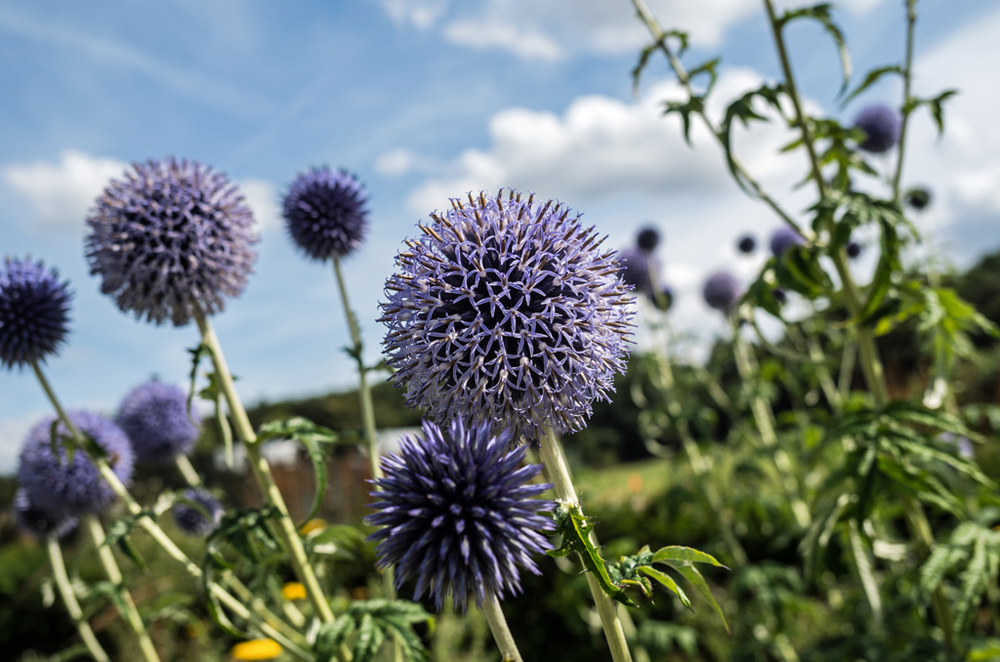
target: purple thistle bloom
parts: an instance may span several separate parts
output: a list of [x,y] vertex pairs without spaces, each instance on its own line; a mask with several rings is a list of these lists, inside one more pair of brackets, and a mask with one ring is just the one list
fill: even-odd
[[922,187],[916,187],[907,191],[905,195],[906,203],[915,210],[920,211],[929,206],[932,200],[932,195],[929,189]]
[[520,592],[520,568],[540,574],[532,556],[546,552],[552,547],[541,532],[552,530],[553,520],[538,513],[553,509],[554,502],[534,498],[551,488],[549,484],[525,484],[541,472],[541,464],[521,465],[528,447],[511,448],[515,431],[506,428],[499,436],[492,436],[487,421],[466,429],[462,418],[455,418],[445,430],[426,420],[423,425],[425,439],[403,438],[399,454],[382,458],[384,478],[372,481],[380,490],[371,494],[379,500],[371,505],[378,512],[365,518],[366,524],[382,527],[368,538],[379,543],[376,550],[381,567],[396,566],[396,585],[416,576],[415,600],[427,593],[441,610],[447,593],[451,593],[455,607],[465,611],[471,596],[479,606],[491,593],[499,598]]
[[772,253],[775,257],[782,255],[785,251],[793,246],[799,246],[804,245],[805,241],[803,237],[793,229],[783,226],[774,231],[770,239],[770,248]]
[[845,249],[847,256],[852,259],[859,257],[862,251],[862,245],[855,241],[851,241],[846,245]]
[[344,257],[355,251],[363,240],[368,228],[366,203],[367,197],[359,181],[344,169],[334,172],[326,165],[298,175],[291,185],[283,203],[283,213],[288,231],[295,244],[311,259],[323,261],[335,257]]
[[647,226],[640,230],[637,236],[636,245],[638,249],[644,253],[649,254],[653,253],[657,247],[660,241],[660,233],[655,227]]
[[163,463],[173,461],[178,454],[188,454],[199,436],[200,415],[192,408],[189,419],[187,396],[180,387],[154,380],[134,388],[122,401],[115,420],[129,438],[138,461],[152,463]]
[[237,187],[222,174],[198,162],[172,158],[133,165],[122,179],[112,180],[97,201],[87,221],[92,231],[85,241],[90,273],[102,276],[101,293],[113,295],[121,311],[134,311],[137,317],[160,324],[169,318],[176,327],[186,325],[198,310],[211,315],[224,309],[224,296],[238,296],[244,291],[256,254],[251,246],[257,241],[252,215]]
[[629,248],[621,251],[619,261],[623,268],[620,274],[625,284],[631,286],[634,292],[652,298],[654,291],[650,267],[651,261],[656,259],[637,248]]
[[0,270],[0,367],[9,368],[20,367],[44,360],[46,356],[57,351],[66,337],[70,296],[67,282],[60,282],[56,270],[45,270],[42,262],[34,263],[29,260],[6,257],[4,269]]
[[468,195],[468,204],[452,199],[453,208],[442,215],[432,214],[432,223],[396,257],[398,272],[386,282],[388,302],[381,304],[388,333],[384,341],[388,365],[396,370],[394,384],[407,387],[407,404],[422,408],[442,423],[462,414],[473,422],[488,421],[499,429],[514,427],[513,441],[535,439],[542,425],[561,431],[581,429],[596,397],[606,400],[616,371],[623,371],[634,311],[613,250],[601,251],[595,230],[582,228],[577,215],[553,200],[540,205],[511,190],[506,198]]
[[703,290],[703,296],[706,303],[711,307],[727,314],[733,310],[741,294],[741,288],[738,280],[730,273],[723,271],[712,274],[706,281]]
[[[50,416],[35,425],[30,431],[21,449],[18,479],[33,504],[54,517],[78,516],[87,513],[97,513],[106,509],[114,500],[114,493],[101,477],[97,469],[83,451],[76,451],[71,463],[62,444],[57,441],[57,456],[53,454],[50,434],[56,417]],[[126,484],[130,481],[133,467],[133,452],[126,434],[109,419],[97,413],[81,410],[69,413],[70,420],[86,435],[104,450],[109,464],[118,478]],[[69,437],[69,432],[61,421],[56,429],[57,440],[61,436]]]
[[756,247],[756,240],[754,236],[750,234],[745,234],[740,237],[737,244],[737,247],[740,252],[744,254],[749,254],[753,253]]
[[864,132],[866,137],[863,142],[858,145],[860,149],[873,153],[883,153],[889,150],[898,142],[901,129],[902,118],[898,110],[882,104],[873,104],[862,109],[856,117],[854,126]]
[[[184,499],[200,506],[200,508],[184,503],[178,503],[172,507],[172,512],[175,523],[179,529],[191,535],[203,537],[208,535],[220,521],[224,510],[220,502],[209,492],[203,489],[192,488],[185,491],[183,495]],[[206,519],[206,512],[210,517]]]
[[57,538],[62,538],[76,528],[78,521],[76,517],[58,516],[52,515],[34,505],[29,498],[25,489],[21,487],[16,490],[14,501],[15,520],[19,529],[38,538],[44,538],[50,536]]

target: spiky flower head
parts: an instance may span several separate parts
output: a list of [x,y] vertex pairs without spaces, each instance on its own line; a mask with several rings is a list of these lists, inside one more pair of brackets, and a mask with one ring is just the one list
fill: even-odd
[[738,240],[737,245],[738,251],[744,254],[749,254],[753,253],[756,247],[756,240],[754,236],[750,234],[743,234]]
[[442,428],[426,420],[423,425],[424,439],[405,437],[398,453],[381,459],[385,477],[372,481],[378,487],[372,507],[379,512],[364,519],[368,524],[382,527],[368,538],[379,543],[376,549],[381,567],[395,566],[397,587],[412,577],[416,577],[415,599],[420,599],[425,593],[434,599],[440,610],[449,592],[456,608],[467,609],[470,597],[479,605],[490,594],[499,597],[520,592],[520,569],[540,574],[532,556],[543,553],[552,547],[542,533],[553,528],[553,520],[538,513],[553,509],[553,502],[535,498],[552,486],[527,483],[543,469],[539,464],[522,465],[528,446],[511,447],[514,431],[508,428],[495,437],[486,421],[467,428],[460,416]]
[[929,189],[922,187],[915,187],[906,191],[905,200],[908,205],[919,212],[929,206],[932,200],[932,195]]
[[224,296],[236,297],[244,291],[256,254],[251,246],[257,241],[252,215],[237,187],[225,175],[197,162],[172,158],[133,164],[121,179],[112,180],[97,201],[87,221],[91,231],[86,240],[86,251],[91,273],[102,276],[101,292],[113,296],[121,311],[133,311],[137,317],[160,324],[169,318],[176,327],[187,324],[198,310],[210,315],[225,309]]
[[175,523],[180,530],[191,535],[203,537],[209,534],[221,520],[224,510],[220,502],[209,491],[198,488],[186,489],[183,495],[184,499],[197,505],[178,503],[172,507],[172,512]]
[[639,250],[647,254],[652,254],[657,247],[660,241],[660,234],[657,228],[650,226],[646,226],[640,230],[637,235],[636,244]]
[[50,536],[60,538],[70,533],[78,524],[77,517],[55,516],[39,508],[32,503],[24,487],[19,487],[15,494],[14,502],[15,520],[19,529],[38,538],[44,538]]
[[66,337],[70,296],[67,282],[61,282],[55,269],[46,270],[42,262],[33,262],[29,259],[12,258],[8,256],[0,273],[0,367],[8,368],[19,367],[42,361],[49,355],[57,351]]
[[893,147],[898,141],[900,133],[902,119],[898,110],[882,104],[873,104],[862,109],[856,117],[854,126],[864,132],[866,138],[859,145],[860,149],[873,153],[884,153]]
[[188,454],[199,436],[200,415],[192,408],[189,415],[187,395],[179,386],[153,380],[136,387],[125,397],[120,405],[115,421],[128,436],[138,461],[152,463],[172,462],[178,454]]
[[388,302],[381,304],[388,332],[384,342],[388,365],[396,370],[394,384],[406,387],[408,405],[423,408],[442,423],[459,415],[494,424],[497,430],[514,427],[514,439],[535,439],[542,425],[561,431],[581,429],[596,398],[607,399],[615,371],[623,371],[634,311],[613,250],[602,251],[594,228],[584,229],[577,215],[555,200],[540,204],[511,190],[493,197],[469,195],[467,203],[452,199],[453,208],[442,215],[431,214],[432,223],[396,257],[397,271],[386,283]]
[[733,310],[741,294],[741,287],[739,281],[731,274],[725,271],[721,271],[713,274],[707,279],[703,288],[703,296],[706,303],[711,307],[727,314]]
[[651,264],[655,258],[635,247],[624,249],[620,254],[619,262],[622,266],[621,277],[625,284],[630,286],[634,292],[652,298],[654,291],[654,286],[652,278]]
[[[21,449],[18,479],[33,504],[55,517],[70,517],[90,513],[98,513],[106,509],[114,500],[114,493],[101,477],[98,470],[83,451],[75,451],[70,460],[60,438],[70,438],[70,433],[62,422],[55,426],[56,450],[54,454],[52,440],[55,417],[51,416],[38,423],[30,431]],[[95,412],[81,410],[68,413],[70,419],[81,432],[95,442],[103,451],[109,464],[121,482],[127,484],[131,478],[133,466],[133,452],[126,434],[109,419]]]
[[861,244],[855,241],[849,241],[845,247],[845,251],[848,257],[852,259],[859,257],[861,253],[863,248]]
[[334,172],[326,165],[301,174],[292,182],[283,202],[283,214],[289,234],[299,249],[312,259],[321,261],[337,257],[343,257],[355,251],[363,240],[367,230],[367,197],[361,184],[357,178],[343,169]]
[[773,232],[770,239],[770,248],[772,253],[775,257],[782,255],[785,251],[793,246],[799,246],[805,243],[804,238],[796,231],[788,227],[783,226]]

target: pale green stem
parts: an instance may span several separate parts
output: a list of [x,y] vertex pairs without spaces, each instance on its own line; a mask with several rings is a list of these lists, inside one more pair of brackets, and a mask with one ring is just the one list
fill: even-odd
[[851,385],[857,353],[857,342],[850,340],[845,343],[841,360],[841,365],[840,374],[838,380],[838,391],[842,402],[850,395]]
[[234,382],[217,337],[207,317],[198,310],[195,316],[204,344],[210,351],[218,383],[225,396],[234,424],[237,437],[243,441],[252,471],[264,496],[265,502],[276,511],[275,521],[277,534],[282,541],[298,578],[302,582],[317,615],[324,622],[334,622],[334,614],[323,592],[314,570],[310,564],[297,529],[288,512],[287,507],[274,480],[267,462],[260,453],[257,437],[235,388]]
[[501,653],[503,662],[523,662],[522,658],[507,623],[497,596],[490,592],[483,601],[481,608],[489,625],[496,644]]
[[175,462],[184,479],[191,487],[196,488],[203,487],[203,482],[187,456],[183,454],[179,454],[175,456]]
[[132,597],[129,591],[124,585],[124,579],[110,547],[105,543],[106,535],[98,519],[92,514],[85,514],[82,519],[82,525],[86,528],[97,551],[106,575],[125,610],[121,615],[128,623],[137,636],[144,658],[149,662],[159,662],[159,658]]
[[[545,427],[539,441],[540,453],[547,471],[546,475],[553,485],[559,499],[572,504],[579,504],[579,500],[573,484],[568,464],[559,441],[552,429]],[[616,605],[604,591],[592,573],[587,572],[586,577],[599,614],[614,662],[631,662],[632,658],[626,641]],[[591,541],[596,540],[591,531]]]
[[45,541],[53,571],[54,578],[67,611],[74,623],[88,651],[96,662],[110,662],[109,657],[100,644],[84,615],[78,602],[67,573],[60,545],[55,536],[47,536]]
[[916,20],[916,0],[907,0],[907,36],[905,62],[903,73],[903,110],[898,145],[896,169],[892,181],[893,200],[898,203],[900,199],[900,183],[904,162],[906,138],[909,118],[912,112],[909,106],[911,89],[915,26]]
[[875,578],[872,565],[858,528],[857,520],[852,517],[848,523],[848,532],[851,552],[859,578],[873,617],[872,630],[877,631],[882,630],[883,620],[883,611],[878,584]]
[[[98,470],[101,476],[132,515],[141,515],[137,522],[169,556],[182,565],[191,576],[200,581],[203,573],[148,515],[143,514],[142,508],[114,472],[104,457],[91,457],[88,452],[88,457]],[[240,617],[258,625],[263,633],[273,638],[284,646],[286,641],[291,643],[289,649],[307,645],[303,637],[265,608],[258,614],[251,613],[241,602],[217,585],[212,584],[211,588],[213,595]],[[86,453],[85,438],[66,413],[39,365],[35,363],[31,365],[41,386],[48,397],[59,418],[66,427],[80,451]],[[300,659],[313,660],[311,653]]]
[[[352,354],[356,361],[359,378],[359,398],[365,439],[372,478],[379,479],[384,476],[381,466],[377,440],[373,401],[367,377],[368,369],[364,362],[363,353],[363,342],[356,316],[350,305],[347,289],[343,277],[339,257],[334,254],[333,263],[335,276],[352,342]],[[383,572],[384,588],[389,599],[396,599],[393,568],[388,566]]]

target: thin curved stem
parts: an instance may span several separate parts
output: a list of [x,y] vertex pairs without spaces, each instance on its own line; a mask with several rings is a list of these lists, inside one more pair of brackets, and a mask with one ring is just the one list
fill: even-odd
[[912,64],[914,45],[914,39],[916,19],[916,0],[907,0],[907,37],[905,63],[902,74],[903,80],[903,96],[902,119],[898,143],[897,162],[892,181],[893,200],[898,203],[901,195],[900,188],[901,177],[904,163],[906,138],[909,118],[912,112],[910,105],[910,99],[912,76]]
[[191,487],[196,488],[203,487],[203,482],[187,456],[183,454],[179,454],[175,456],[175,463],[185,480]]
[[111,662],[108,656],[98,641],[92,629],[84,616],[69,579],[59,542],[54,536],[47,536],[45,541],[56,584],[68,613],[73,621],[82,640],[90,654],[96,662]]
[[509,628],[496,594],[490,593],[484,600],[481,607],[493,635],[495,642],[501,653],[503,662],[524,662]]

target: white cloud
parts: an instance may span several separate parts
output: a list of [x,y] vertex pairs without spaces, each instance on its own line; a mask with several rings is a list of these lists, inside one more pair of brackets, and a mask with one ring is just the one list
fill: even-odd
[[403,149],[397,149],[383,154],[378,157],[375,164],[375,168],[378,173],[384,176],[391,177],[398,177],[406,174],[411,171],[414,165],[415,161],[418,157],[411,151]]
[[73,150],[65,150],[55,164],[44,162],[8,166],[0,170],[0,178],[10,188],[30,200],[35,210],[34,220],[43,232],[77,232],[82,234],[85,228],[84,221],[88,211],[111,178],[121,176],[128,165],[116,159],[93,156]]
[[561,60],[564,56],[563,49],[551,38],[537,28],[506,21],[481,18],[454,21],[445,27],[444,36],[450,42],[480,50],[498,49],[512,52],[523,59],[535,59],[551,61]]
[[411,25],[422,30],[429,28],[438,20],[447,8],[448,0],[380,0],[383,8],[393,22],[400,26]]
[[267,232],[281,227],[282,222],[281,211],[278,202],[278,195],[274,184],[269,181],[261,179],[246,179],[239,182],[239,186],[249,207],[250,207],[257,225],[258,232]]

